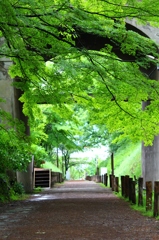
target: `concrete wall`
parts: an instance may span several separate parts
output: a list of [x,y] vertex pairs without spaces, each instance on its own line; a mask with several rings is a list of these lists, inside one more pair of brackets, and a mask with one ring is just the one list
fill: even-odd
[[2,98],[6,101],[4,102],[0,102],[0,108],[6,111],[7,112],[11,113],[11,114],[14,118],[15,113],[14,104],[14,89],[11,85],[13,82],[13,78],[12,80],[8,74],[8,70],[10,66],[12,63],[9,59],[5,58],[0,58],[0,98]]
[[[9,67],[13,64],[11,60],[7,58],[3,57],[4,58],[0,58],[0,98],[4,98],[5,102],[0,102],[0,108],[5,111],[11,114],[13,118],[17,118],[23,121],[25,125],[26,129],[26,134],[29,135],[30,133],[29,128],[27,125],[27,119],[22,113],[22,104],[18,100],[21,95],[21,91],[16,89],[12,86],[14,79],[13,79],[9,76],[8,71]],[[17,175],[17,180],[23,184],[26,192],[31,192],[33,188],[33,161],[31,158],[31,162],[28,167],[26,172],[21,172],[23,173],[18,172]],[[2,46],[4,42],[4,38],[0,38],[0,47]]]
[[[146,180],[147,181],[152,181],[152,185],[154,186],[154,181],[158,181],[159,179],[159,135],[154,137],[153,145],[148,147],[144,146],[144,144],[143,142],[141,147],[142,149],[142,154],[141,158],[142,162],[142,174],[144,186],[145,187]],[[131,20],[128,20],[127,18],[126,22],[142,32],[148,37],[156,42],[156,43],[159,47],[159,29],[154,27],[151,27],[148,23],[146,26],[138,25],[135,19]],[[159,72],[155,66],[153,66],[147,71],[147,75],[148,75],[150,79],[155,79],[157,82],[159,79]],[[143,110],[144,110],[146,106],[150,104],[150,103],[148,100],[147,102],[143,102],[142,105]]]
[[[154,137],[153,145],[151,146],[144,146],[144,143],[142,143],[142,174],[144,186],[145,187],[146,180],[147,181],[152,181],[152,186],[154,186],[154,181],[159,181],[159,135]],[[159,72],[156,68],[155,71],[152,72],[151,79],[156,79],[157,82],[159,79]],[[146,101],[148,102],[144,102],[143,101],[142,106],[144,112],[145,107],[149,105],[150,103],[150,101]]]
[[148,24],[144,26],[143,25],[139,25],[135,19],[131,20],[127,19],[126,22],[127,23],[131,25],[137,29],[138,29],[146,35],[151,39],[156,42],[157,45],[159,45],[159,28],[153,27]]

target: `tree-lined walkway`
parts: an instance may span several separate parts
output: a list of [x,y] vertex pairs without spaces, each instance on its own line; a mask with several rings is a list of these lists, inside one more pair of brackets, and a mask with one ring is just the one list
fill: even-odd
[[55,239],[68,240],[106,239],[137,240],[155,240],[159,239],[159,222],[152,218],[148,218],[133,210],[129,207],[128,203],[118,198],[108,189],[100,187],[100,185],[93,182],[83,181],[68,181],[61,185],[54,188],[32,196],[29,200],[25,201],[15,202],[14,203],[0,206],[0,240],[6,239],[13,240],[51,240]]

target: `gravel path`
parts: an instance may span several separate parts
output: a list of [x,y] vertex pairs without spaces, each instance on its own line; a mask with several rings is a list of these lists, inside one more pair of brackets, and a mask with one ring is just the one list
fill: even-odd
[[87,239],[96,240],[114,240],[159,240],[159,223],[156,219],[144,217],[140,213],[135,211],[130,208],[128,203],[118,198],[108,189],[100,187],[100,185],[93,182],[85,181],[69,181],[52,189],[48,189],[39,194],[32,195],[30,199],[26,201],[20,201],[10,204],[0,205],[0,240],[6,239],[13,240],[89,240]]

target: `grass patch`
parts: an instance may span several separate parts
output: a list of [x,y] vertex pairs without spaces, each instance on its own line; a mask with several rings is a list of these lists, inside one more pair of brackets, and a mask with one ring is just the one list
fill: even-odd
[[20,195],[14,195],[11,197],[11,201],[25,200],[29,199],[30,195],[31,194],[24,194]]
[[[127,175],[132,176],[130,177],[136,176],[137,178],[141,176],[141,144],[140,142],[138,143],[130,143],[125,146],[123,147],[125,148],[121,148],[115,153],[114,154],[114,171],[115,175],[119,177],[123,175]],[[99,167],[107,167],[108,173],[109,175],[111,172],[111,160],[109,156],[105,161],[102,161],[99,165]]]
[[146,211],[146,191],[143,191],[143,206],[138,206],[138,194],[137,193],[136,202],[137,204],[135,205],[131,205],[131,208],[137,211],[138,211],[143,215],[149,217],[153,217],[153,212],[154,198],[154,191],[152,194],[152,210],[150,210]]
[[[121,193],[122,192],[116,193],[115,191],[115,195],[117,195],[117,197],[118,197],[129,203],[130,208],[131,208],[136,211],[140,212],[143,216],[150,217],[152,218],[153,216],[153,210],[154,198],[154,194],[152,194],[152,210],[146,211],[146,193],[147,192],[143,191],[143,206],[138,206],[138,193],[136,196],[136,204],[132,204],[129,200],[128,198],[124,198]],[[159,217],[156,217],[156,219],[159,219]]]
[[33,193],[36,194],[34,193],[38,193],[42,192],[42,188],[41,187],[37,187],[33,189]]
[[50,169],[54,172],[58,172],[62,173],[62,171],[52,163],[50,162],[46,162],[43,164],[41,164],[41,167],[45,169]]
[[143,206],[133,205],[132,204],[130,205],[132,209],[138,211],[143,215],[149,217],[153,217],[153,209],[152,211],[148,210],[150,211],[146,211],[146,206]]

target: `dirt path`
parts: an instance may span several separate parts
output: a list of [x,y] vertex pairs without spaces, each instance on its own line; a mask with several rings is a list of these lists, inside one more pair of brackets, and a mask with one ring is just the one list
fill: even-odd
[[143,217],[140,213],[132,210],[126,202],[118,198],[108,189],[102,188],[97,184],[93,182],[81,181],[70,181],[65,183],[65,184],[50,190],[45,190],[42,194],[33,195],[29,200],[25,201],[15,202],[11,204],[0,206],[0,240],[6,239],[13,240],[85,240],[89,239],[94,240],[114,240],[159,240],[159,222],[152,218]]

